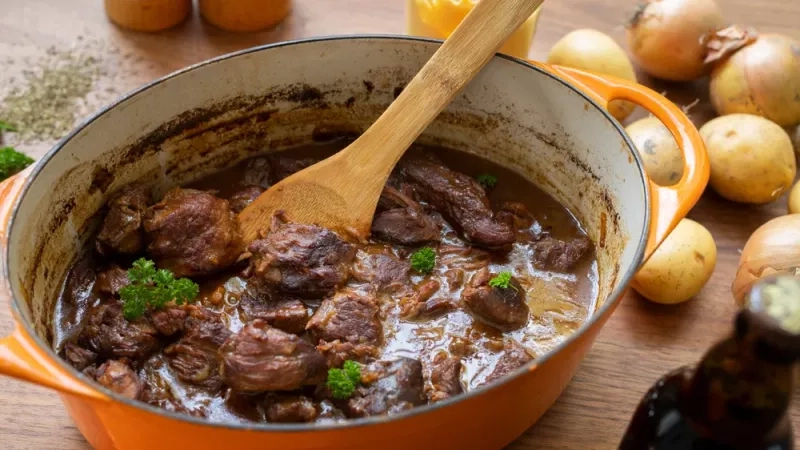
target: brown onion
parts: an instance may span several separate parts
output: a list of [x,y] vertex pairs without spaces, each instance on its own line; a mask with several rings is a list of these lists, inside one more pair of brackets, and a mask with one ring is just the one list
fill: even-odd
[[795,275],[800,275],[800,213],[779,217],[768,222],[755,231],[746,244],[741,255],[738,269],[732,287],[732,292],[737,302],[741,305],[746,295],[756,281],[767,276],[780,273]]
[[691,81],[708,73],[705,61],[707,54],[704,36],[724,27],[726,23],[719,6],[712,0],[647,0],[640,5],[629,22],[627,31],[629,48],[636,63],[649,74],[658,78],[675,81]]
[[800,214],[800,182],[797,182],[790,192],[788,199],[788,214]]
[[718,114],[746,113],[762,116],[784,127],[794,126],[800,123],[800,42],[785,36],[774,34],[764,34],[757,37],[754,42],[739,50],[716,66],[711,74],[710,93],[710,100]]

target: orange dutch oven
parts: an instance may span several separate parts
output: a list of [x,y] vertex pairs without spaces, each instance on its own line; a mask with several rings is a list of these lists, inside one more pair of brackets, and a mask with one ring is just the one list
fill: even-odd
[[[88,119],[31,168],[2,184],[2,295],[10,303],[17,329],[0,341],[0,373],[56,390],[81,432],[95,449],[217,449],[221,448],[386,450],[416,448],[499,449],[531,427],[559,397],[643,262],[697,201],[709,180],[709,164],[699,133],[679,108],[655,92],[634,83],[497,55],[419,140],[477,154],[521,173],[574,212],[594,242],[599,270],[597,307],[589,319],[553,350],[496,382],[447,400],[395,415],[319,425],[239,424],[214,423],[127,400],[91,382],[59,358],[51,347],[55,303],[67,271],[98,225],[98,213],[115,191],[136,180],[162,190],[214,173],[252,155],[302,145],[331,130],[363,131],[392,102],[394,90],[408,82],[440,45],[440,41],[394,36],[350,36],[287,42],[234,53],[184,69],[137,90]],[[670,188],[650,182],[635,148],[620,124],[604,110],[609,101],[621,98],[643,106],[667,125],[684,153],[685,165],[681,180]]]

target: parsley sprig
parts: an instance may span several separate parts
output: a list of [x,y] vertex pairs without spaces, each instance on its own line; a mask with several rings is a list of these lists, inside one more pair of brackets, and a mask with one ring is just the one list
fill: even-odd
[[505,271],[499,273],[495,276],[489,281],[489,286],[494,288],[503,289],[512,289],[516,291],[517,287],[512,283],[513,276],[511,272]]
[[129,284],[120,290],[120,296],[123,302],[123,315],[128,320],[134,320],[140,317],[149,309],[159,309],[174,301],[175,304],[180,305],[193,301],[199,293],[199,286],[188,278],[176,279],[171,271],[164,269],[157,270],[153,262],[144,258],[141,258],[134,262],[128,273]]
[[497,184],[498,180],[496,176],[489,174],[481,174],[476,176],[476,180],[486,189],[494,188]]
[[361,369],[359,364],[353,361],[349,360],[345,361],[342,369],[333,368],[328,371],[327,385],[335,399],[346,399],[352,396],[361,379]]
[[432,272],[435,266],[436,258],[436,253],[431,247],[424,247],[414,252],[411,256],[411,267],[418,272],[423,273],[428,273]]
[[23,170],[35,161],[25,154],[18,151],[11,147],[2,147],[0,150],[0,181],[1,181]]

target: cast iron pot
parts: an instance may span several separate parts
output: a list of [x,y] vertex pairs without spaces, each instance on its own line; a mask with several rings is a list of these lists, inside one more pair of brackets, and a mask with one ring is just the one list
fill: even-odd
[[[437,49],[441,42],[404,37],[354,36],[288,42],[242,51],[189,67],[135,91],[86,121],[31,168],[1,185],[2,295],[10,301],[17,330],[0,342],[0,373],[57,390],[80,431],[96,449],[218,449],[222,448],[387,450],[417,448],[500,449],[533,425],[558,398],[644,260],[696,202],[708,182],[709,168],[703,144],[695,128],[678,107],[651,90],[633,83],[498,55],[423,135],[419,141],[475,153],[523,174],[575,213],[595,243],[600,274],[598,306],[589,320],[554,350],[493,384],[447,400],[390,417],[377,417],[323,425],[251,425],[212,423],[126,399],[92,383],[58,357],[52,348],[54,305],[67,270],[98,226],[103,205],[117,190],[134,181],[145,181],[159,193],[231,166],[246,157],[365,130]],[[645,107],[669,127],[686,157],[683,178],[672,187],[657,186],[648,179],[636,150],[621,126],[603,108],[612,99],[626,99]]]

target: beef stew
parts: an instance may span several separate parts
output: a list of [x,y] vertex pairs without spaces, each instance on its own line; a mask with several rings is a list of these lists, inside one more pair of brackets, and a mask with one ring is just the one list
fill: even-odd
[[[597,295],[598,270],[592,243],[569,211],[518,174],[474,156],[446,149],[416,146],[401,160],[388,182],[377,208],[369,243],[352,243],[328,229],[296,223],[278,213],[266,235],[246,246],[241,240],[235,215],[272,184],[346,146],[340,141],[253,158],[187,187],[173,189],[157,200],[140,187],[125,188],[112,198],[98,235],[67,275],[56,309],[54,347],[70,365],[109,390],[159,407],[214,421],[291,423],[336,421],[394,413],[453,397],[500,378],[549,351],[570,335],[593,312]],[[176,277],[189,277],[200,286],[196,301],[148,309],[140,318],[127,319],[120,291],[130,284],[127,271],[138,257],[146,257]],[[341,398],[327,378],[351,361],[361,369],[347,398]],[[430,248],[435,259],[429,271],[414,262],[415,253]]]

